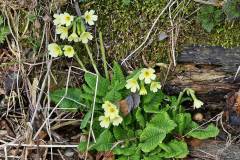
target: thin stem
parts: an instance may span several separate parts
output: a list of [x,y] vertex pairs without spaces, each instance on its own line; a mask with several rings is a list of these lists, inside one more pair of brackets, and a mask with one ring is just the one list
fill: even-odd
[[83,63],[80,59],[78,55],[79,54],[75,54],[75,57],[80,66],[83,70],[87,70],[86,69]]
[[104,47],[103,42],[102,32],[99,32],[100,45],[100,49],[102,56],[103,64],[106,78],[109,79],[108,71],[107,67],[107,63],[106,58],[105,51]]
[[89,56],[92,63],[94,69],[97,74],[99,74],[99,72],[96,66],[96,64],[94,60],[91,52],[89,48],[88,44],[85,44],[85,46],[87,50],[87,52]]
[[185,91],[183,91],[181,92],[180,93],[178,97],[177,102],[176,108],[177,107],[180,105],[183,95]]

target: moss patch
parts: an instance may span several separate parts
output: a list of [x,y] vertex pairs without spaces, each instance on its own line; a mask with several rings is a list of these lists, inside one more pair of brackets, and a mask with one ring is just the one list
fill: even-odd
[[[105,45],[106,46],[109,57],[119,60],[125,57],[133,50],[142,43],[154,20],[168,2],[164,0],[132,0],[129,6],[125,6],[121,1],[111,0],[99,0],[87,3],[82,3],[81,7],[85,10],[89,8],[94,8],[97,12],[99,16],[98,29],[103,32]],[[181,26],[180,35],[178,39],[178,49],[185,45],[197,44],[202,45],[214,45],[228,47],[235,47],[240,45],[240,29],[240,22],[224,22],[218,26],[210,33],[205,32],[197,21],[197,14],[196,12],[186,20],[182,21]],[[169,41],[167,40],[163,41],[159,41],[159,33],[162,31],[166,32],[170,30],[170,25],[168,16],[164,14],[154,29],[147,47],[146,47],[140,52],[146,57],[148,61],[162,62],[166,62],[168,53],[170,52]],[[191,2],[183,11],[185,17],[189,15],[199,8],[199,3]]]

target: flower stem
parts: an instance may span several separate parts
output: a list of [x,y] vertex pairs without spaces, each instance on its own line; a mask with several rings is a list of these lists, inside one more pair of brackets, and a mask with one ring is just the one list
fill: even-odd
[[105,51],[103,43],[102,32],[99,32],[100,45],[100,49],[102,56],[103,64],[106,78],[109,79],[109,77],[107,67],[107,63],[106,58]]
[[83,63],[80,59],[78,55],[79,54],[75,54],[75,57],[80,66],[83,70],[87,70],[86,69]]
[[85,46],[87,50],[87,52],[89,56],[94,69],[97,74],[99,74],[99,72],[96,65],[95,60],[94,62],[93,57],[88,45],[89,44],[85,44]]

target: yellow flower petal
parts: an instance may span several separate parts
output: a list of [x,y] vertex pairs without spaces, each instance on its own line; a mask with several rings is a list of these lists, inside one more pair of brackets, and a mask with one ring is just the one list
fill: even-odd
[[110,124],[110,118],[106,116],[101,116],[99,117],[100,125],[102,128],[108,128]]
[[73,20],[74,20],[74,16],[70,15],[70,14],[65,12],[64,14],[60,14],[62,19],[62,25],[70,26]]
[[63,49],[64,51],[64,55],[70,58],[74,56],[75,52],[73,47],[69,45],[65,45]]
[[60,38],[64,40],[65,39],[68,37],[68,28],[63,26],[57,26],[56,30],[56,34],[60,34]]
[[122,123],[123,119],[122,117],[118,115],[119,116],[117,116],[113,119],[111,121],[114,126],[117,126]]
[[201,107],[204,103],[196,98],[194,100],[194,104],[193,105],[194,109],[196,109],[201,108]]
[[150,86],[150,90],[153,92],[157,92],[160,88],[161,90],[161,86],[160,82],[155,82],[153,81]]
[[125,86],[126,88],[131,90],[131,92],[135,93],[138,89],[139,91],[139,87],[140,88],[138,83],[136,79],[132,78],[127,80],[127,84]]
[[80,41],[83,41],[81,42],[85,44],[88,43],[88,41],[93,39],[93,37],[91,33],[89,32],[85,32],[81,33],[80,37]]
[[57,57],[62,55],[62,51],[60,46],[59,45],[55,43],[52,43],[48,45],[48,49],[49,53],[52,57]]
[[87,24],[88,23],[90,25],[94,25],[94,21],[97,21],[98,16],[96,15],[94,15],[95,10],[94,12],[94,10],[89,10],[91,11],[87,11],[83,14],[85,15],[83,16]]
[[72,41],[76,42],[80,42],[78,41],[80,40],[77,34],[76,33],[72,33],[68,38],[68,41],[72,42]]
[[155,80],[156,79],[156,75],[154,74],[155,72],[155,70],[151,68],[145,68],[143,69],[142,69],[140,74],[139,77],[140,80],[145,80],[143,81],[147,84],[150,84],[152,80]]

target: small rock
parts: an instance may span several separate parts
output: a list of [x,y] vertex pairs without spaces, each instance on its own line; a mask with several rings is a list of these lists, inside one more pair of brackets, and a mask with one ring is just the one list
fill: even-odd
[[158,37],[159,41],[162,41],[166,39],[167,37],[168,39],[168,35],[164,32],[160,32]]
[[66,149],[64,153],[64,155],[68,157],[72,157],[74,155],[74,151],[71,149]]

